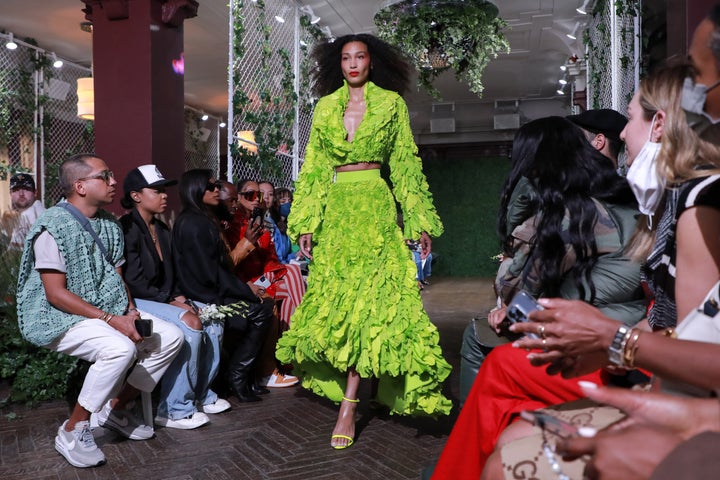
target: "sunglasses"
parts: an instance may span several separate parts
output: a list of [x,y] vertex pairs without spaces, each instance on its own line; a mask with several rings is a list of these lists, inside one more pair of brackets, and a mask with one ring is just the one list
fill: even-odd
[[263,193],[259,191],[258,191],[250,190],[252,191],[239,192],[239,195],[243,197],[246,200],[251,202],[256,200],[262,202],[263,200]]
[[205,188],[207,189],[205,190],[211,192],[217,190],[218,190],[222,187],[221,186],[218,182],[208,182]]
[[106,184],[110,184],[110,180],[114,178],[114,173],[109,170],[104,170],[99,173],[95,175],[81,178],[77,179],[77,181],[83,181],[95,179],[99,179],[103,180]]

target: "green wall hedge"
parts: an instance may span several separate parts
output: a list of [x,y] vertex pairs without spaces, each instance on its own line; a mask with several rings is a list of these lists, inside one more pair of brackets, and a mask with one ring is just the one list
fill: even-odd
[[471,154],[424,155],[423,167],[439,214],[444,224],[445,232],[441,237],[433,240],[433,250],[440,254],[439,260],[433,267],[433,275],[458,277],[465,276],[495,277],[498,263],[490,258],[500,252],[499,242],[495,234],[496,217],[502,185],[509,171],[510,163],[506,157],[478,157]]

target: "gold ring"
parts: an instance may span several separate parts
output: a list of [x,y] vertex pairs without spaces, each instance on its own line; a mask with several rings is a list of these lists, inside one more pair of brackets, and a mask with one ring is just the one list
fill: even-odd
[[546,337],[545,332],[545,327],[546,326],[542,325],[538,328],[538,335],[543,339],[547,338]]

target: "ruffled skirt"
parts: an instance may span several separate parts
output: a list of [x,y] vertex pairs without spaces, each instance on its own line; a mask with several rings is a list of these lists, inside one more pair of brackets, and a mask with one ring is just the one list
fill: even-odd
[[379,381],[377,401],[389,407],[392,413],[412,415],[448,414],[453,404],[441,393],[442,383],[450,373],[451,367],[442,356],[437,328],[431,323],[423,307],[415,278],[416,267],[396,221],[397,217],[394,199],[384,180],[363,175],[360,181],[333,183],[330,188],[321,228],[313,238],[315,245],[306,294],[292,317],[291,328],[282,335],[277,346],[277,357],[281,362],[294,364],[293,373],[301,377],[303,386],[336,402],[341,400],[346,386],[348,369],[354,367],[362,378],[377,377]]

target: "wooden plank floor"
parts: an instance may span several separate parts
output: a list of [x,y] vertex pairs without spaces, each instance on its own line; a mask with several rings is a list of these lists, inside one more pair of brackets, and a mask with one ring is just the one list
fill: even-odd
[[[187,431],[157,428],[156,437],[148,441],[136,442],[121,439],[101,428],[95,430],[96,439],[109,461],[103,467],[76,470],[54,451],[54,439],[58,426],[67,418],[68,408],[65,402],[48,402],[34,409],[13,408],[19,419],[0,418],[0,478],[4,480],[35,479],[249,479],[298,479],[418,479],[424,466],[433,463],[440,453],[457,413],[436,420],[398,417],[371,412],[364,401],[360,406],[356,444],[347,450],[335,451],[329,447],[329,438],[337,416],[337,406],[297,387],[274,390],[257,404],[239,404],[232,399],[233,410],[211,417],[212,423],[197,430]],[[428,313],[440,330],[443,352],[455,369],[445,386],[446,392],[453,400],[457,399],[460,338],[470,317],[493,306],[491,282],[481,279],[432,279],[432,284],[422,294]],[[360,399],[367,399],[367,389],[363,388]]]

